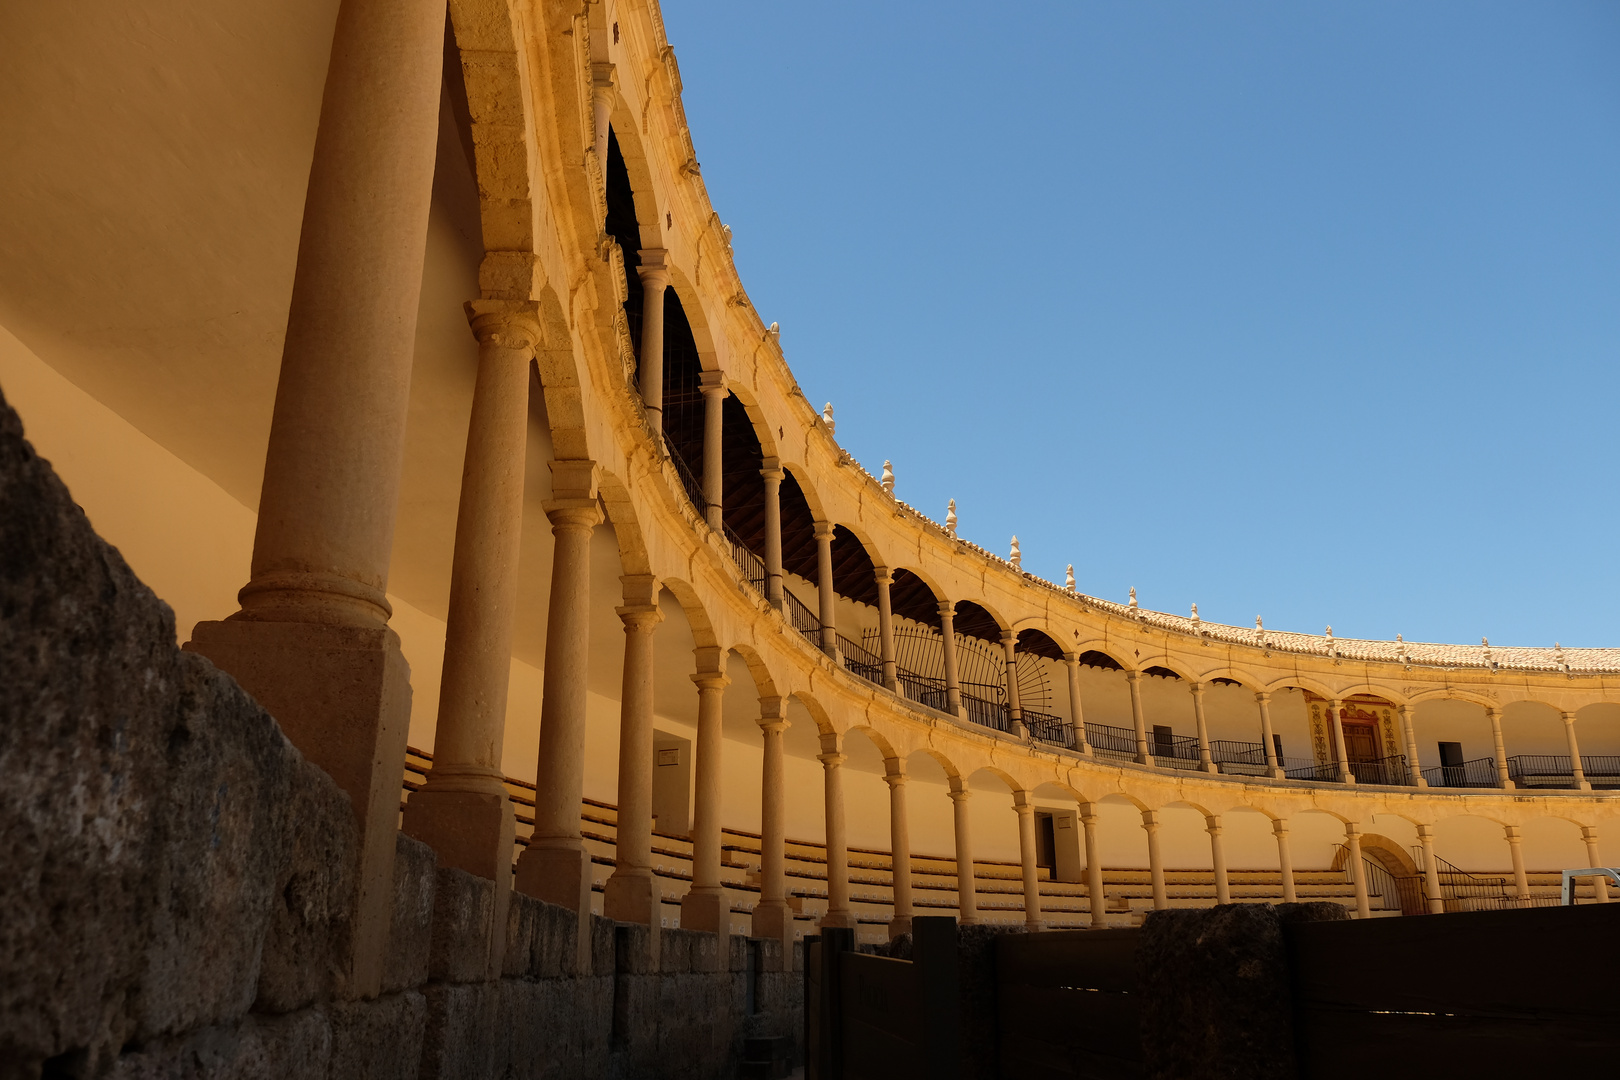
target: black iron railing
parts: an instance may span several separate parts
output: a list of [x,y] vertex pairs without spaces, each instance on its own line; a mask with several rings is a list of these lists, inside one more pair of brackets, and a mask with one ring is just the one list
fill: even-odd
[[1050,744],[1072,749],[1076,746],[1074,724],[1060,717],[1022,709],[1021,719],[1032,738]]
[[910,699],[928,707],[944,712],[948,712],[948,695],[944,680],[921,675],[903,668],[897,668],[897,679],[905,696]]
[[1195,769],[1200,768],[1201,760],[1200,748],[1196,738],[1156,732],[1149,732],[1149,748],[1154,764],[1164,768]]
[[1134,760],[1138,752],[1138,747],[1134,730],[1095,722],[1089,720],[1086,725],[1087,740],[1094,750],[1108,756],[1128,758]]
[[752,585],[761,596],[765,595],[767,583],[766,568],[762,558],[749,549],[731,527],[723,524],[722,529],[733,559],[747,581]]
[[1212,740],[1210,744],[1212,759],[1223,774],[1259,776],[1266,775],[1267,765],[1264,744],[1257,742],[1248,742],[1228,740]]
[[674,466],[684,489],[700,517],[706,514],[707,503],[703,493],[702,486],[666,432],[664,436],[665,447],[669,458]]
[[[1515,755],[1507,759],[1510,779],[1519,787],[1567,788],[1575,785],[1570,755]],[[1582,771],[1588,780],[1620,777],[1620,756],[1602,755],[1581,755]]]
[[1285,777],[1289,779],[1308,781],[1338,781],[1340,777],[1339,764],[1334,762],[1303,764],[1285,768]]
[[1458,764],[1437,766],[1421,770],[1421,774],[1430,787],[1479,788],[1494,788],[1500,784],[1496,761],[1492,758],[1479,758]]
[[818,617],[795,595],[789,590],[784,589],[783,596],[789,623],[798,631],[805,636],[817,647],[821,647],[821,633],[822,625]]
[[1410,785],[1411,779],[1405,755],[1395,755],[1368,761],[1353,761],[1349,763],[1352,775],[1359,784],[1391,785]]
[[844,666],[852,673],[870,682],[881,685],[883,681],[883,665],[881,656],[872,652],[860,644],[842,635],[836,637]]
[[[960,699],[968,720],[975,723],[1001,731],[1008,731],[1010,727],[1009,715],[1001,701],[987,699],[969,691],[966,684],[961,690]],[[973,686],[978,684],[967,684]]]

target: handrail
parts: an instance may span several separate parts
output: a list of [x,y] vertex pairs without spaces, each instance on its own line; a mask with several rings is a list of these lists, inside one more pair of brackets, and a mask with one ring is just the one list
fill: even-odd
[[1411,782],[1406,755],[1399,754],[1376,759],[1360,761],[1352,761],[1348,763],[1351,774],[1358,783],[1391,786],[1408,786]]
[[1443,765],[1422,769],[1421,774],[1430,787],[1455,787],[1494,788],[1499,786],[1500,781],[1495,758],[1477,758],[1455,765]]
[[1577,878],[1607,877],[1620,886],[1620,870],[1613,868],[1594,867],[1582,869],[1567,869],[1561,872],[1561,906],[1570,906],[1574,905],[1574,896],[1575,882]]
[[1024,709],[1021,718],[1031,737],[1039,741],[1069,749],[1076,749],[1075,728],[1071,722],[1060,717]]
[[742,572],[744,579],[750,583],[762,597],[766,594],[767,574],[763,559],[752,551],[742,540],[729,525],[722,523],[722,531],[728,543],[733,560]]
[[675,468],[686,494],[700,517],[707,513],[707,501],[704,496],[702,486],[666,431],[663,435],[665,448],[668,456]]
[[819,650],[822,624],[819,618],[790,590],[784,588],[783,595],[789,623],[797,630],[811,640]]

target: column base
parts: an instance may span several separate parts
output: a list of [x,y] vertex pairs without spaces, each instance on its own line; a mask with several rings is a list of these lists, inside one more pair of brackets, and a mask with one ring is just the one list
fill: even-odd
[[1576,783],[1575,788],[1576,790],[1585,791],[1593,791],[1592,784],[1588,781],[1583,780]]
[[784,900],[762,902],[753,910],[751,922],[751,937],[765,938],[781,942],[783,970],[790,970],[792,962],[792,949],[794,938],[793,913]]
[[381,987],[393,906],[393,866],[411,701],[410,670],[392,629],[235,619],[197,624],[183,649],[204,656],[230,675],[274,717],[282,731],[307,759],[326,771],[349,796],[360,826],[361,838],[353,930],[350,943],[348,995],[359,998],[376,996]]
[[567,908],[577,913],[576,958],[579,974],[591,974],[592,934],[591,917],[592,863],[579,838],[550,838],[551,846],[544,846],[548,838],[532,839],[517,861],[514,878],[514,888],[521,893]]
[[694,887],[681,900],[681,928],[729,935],[730,929],[731,904],[722,887]]
[[854,913],[848,909],[830,910],[825,913],[818,924],[822,928],[843,928],[856,929],[858,921]]
[[1219,769],[1218,765],[1212,762],[1205,762],[1200,765],[1201,770],[1207,774],[1219,774]]
[[495,882],[495,900],[489,947],[489,977],[499,978],[504,960],[506,927],[513,879],[512,858],[515,841],[515,818],[511,803],[505,792],[436,789],[431,771],[425,787],[409,795],[400,831],[433,847],[440,866],[458,869]]
[[662,925],[662,896],[655,878],[649,868],[625,868],[615,870],[605,882],[604,895],[604,915],[619,922],[633,922],[651,926]]
[[896,916],[888,923],[888,936],[891,941],[901,936],[912,932],[912,916]]
[[1282,780],[1286,779],[1285,771],[1280,767],[1271,767],[1268,771],[1268,775],[1273,779]]
[[1013,720],[1010,724],[1010,729],[1009,733],[1016,738],[1027,740],[1029,739],[1029,733],[1027,728],[1021,720]]

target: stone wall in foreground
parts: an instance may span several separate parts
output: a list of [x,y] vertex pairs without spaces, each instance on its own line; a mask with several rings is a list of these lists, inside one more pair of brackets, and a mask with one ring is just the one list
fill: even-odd
[[0,396],[0,875],[0,1077],[252,1078],[315,1077],[716,1077],[736,1074],[744,1036],[800,1034],[801,978],[768,942],[751,942],[686,931],[664,931],[654,959],[646,929],[594,919],[589,970],[580,970],[573,913],[523,896],[511,899],[502,977],[486,978],[484,950],[493,911],[492,882],[437,866],[430,848],[399,838],[389,967],[380,997],[354,1001],[343,964],[354,894],[357,832],[348,800],[326,774],[303,759],[260,706],[206,660],[176,647],[172,614],[95,532],[50,467],[25,441],[21,422]]

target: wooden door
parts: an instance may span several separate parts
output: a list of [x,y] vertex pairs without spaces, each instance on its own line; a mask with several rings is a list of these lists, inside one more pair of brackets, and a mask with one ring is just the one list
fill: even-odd
[[1379,752],[1379,746],[1376,727],[1373,723],[1346,720],[1342,722],[1346,754],[1349,762],[1361,762],[1378,760],[1382,756]]

